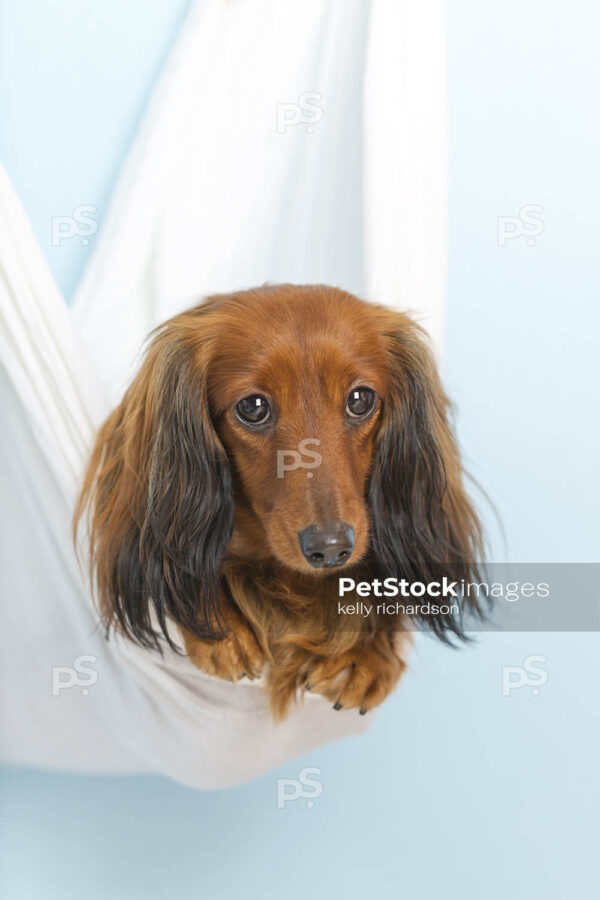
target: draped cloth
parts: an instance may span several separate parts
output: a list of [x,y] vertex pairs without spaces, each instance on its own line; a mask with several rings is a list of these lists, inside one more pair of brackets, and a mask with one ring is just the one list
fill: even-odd
[[152,327],[207,294],[270,282],[331,283],[390,306],[417,311],[439,347],[443,323],[446,247],[446,183],[444,22],[440,0],[310,0],[297,4],[255,0],[202,0],[193,6],[153,96],[126,163],[92,258],[70,309],[59,292],[6,175],[0,170],[0,593],[1,759],[8,762],[90,772],[161,772],[190,785],[211,788],[243,782],[319,745],[362,731],[370,721],[351,711],[333,712],[325,699],[308,694],[281,724],[272,722],[261,682],[231,684],[203,674],[165,645],[163,656],[115,636],[108,643],[99,627],[86,578],[76,561],[69,530],[74,503],[96,427],[122,394],[138,363],[143,340]]

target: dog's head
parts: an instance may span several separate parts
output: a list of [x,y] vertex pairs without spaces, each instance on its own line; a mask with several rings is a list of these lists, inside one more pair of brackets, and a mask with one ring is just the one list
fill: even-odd
[[[408,316],[362,302],[341,290],[320,286],[277,286],[215,297],[167,322],[155,335],[139,375],[100,432],[83,491],[80,510],[91,500],[91,545],[103,612],[141,643],[156,644],[150,616],[153,607],[163,630],[167,615],[199,637],[218,634],[220,569],[224,556],[264,562],[269,559],[293,577],[329,578],[358,563],[374,572],[425,581],[445,575],[457,579],[469,576],[480,545],[479,525],[463,489],[458,451],[447,420],[448,408],[424,334]],[[437,617],[426,623],[442,636],[446,629],[457,631],[456,622]]]

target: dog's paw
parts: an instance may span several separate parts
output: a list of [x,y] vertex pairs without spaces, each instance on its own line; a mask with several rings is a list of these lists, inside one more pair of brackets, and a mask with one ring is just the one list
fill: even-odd
[[183,636],[186,650],[191,662],[205,673],[230,681],[237,681],[245,677],[253,679],[261,675],[265,661],[265,655],[249,626],[238,616],[228,622],[231,630],[223,639],[216,641],[203,641],[185,632]]
[[396,653],[388,635],[382,635],[372,643],[365,646],[354,648],[337,657],[316,660],[309,670],[305,685],[306,689],[324,696],[331,702],[335,710],[356,708],[362,715],[377,706],[389,695],[405,670],[406,665]]

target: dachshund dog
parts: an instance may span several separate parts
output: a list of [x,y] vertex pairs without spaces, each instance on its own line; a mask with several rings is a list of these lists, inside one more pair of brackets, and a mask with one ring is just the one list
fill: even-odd
[[[341,290],[325,286],[278,285],[212,297],[157,328],[139,373],[99,432],[76,511],[75,526],[87,509],[91,572],[103,621],[149,649],[169,641],[168,623],[177,625],[190,660],[204,672],[232,680],[263,674],[274,715],[281,718],[304,689],[321,693],[337,708],[356,708],[363,714],[388,696],[404,669],[410,622],[403,614],[362,616],[339,606],[338,581],[341,574],[358,581],[393,576],[426,583],[444,576],[457,581],[473,576],[481,549],[481,527],[464,489],[460,459],[448,419],[448,407],[425,336],[410,317],[363,301]],[[416,613],[416,622],[445,640],[464,637],[462,615]]]

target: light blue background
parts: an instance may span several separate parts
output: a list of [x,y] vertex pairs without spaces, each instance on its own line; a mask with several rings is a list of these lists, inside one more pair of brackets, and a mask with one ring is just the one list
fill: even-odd
[[[600,873],[598,859],[599,635],[520,634],[485,636],[471,649],[457,653],[421,639],[404,686],[387,702],[367,736],[320,750],[256,782],[226,793],[198,794],[158,778],[87,778],[24,772],[2,775],[2,856],[0,886],[7,900],[153,900],[157,898],[278,898],[392,896],[451,900],[596,897]],[[495,557],[534,562],[598,560],[598,262],[600,191],[598,12],[591,2],[452,0],[449,11],[450,91],[450,278],[445,378],[458,407],[460,436],[471,469],[495,500],[507,531],[506,548],[489,516]],[[84,202],[97,206],[101,218],[149,92],[188,4],[182,0],[5,0],[0,9],[0,151],[62,290],[71,295],[91,249],[76,239],[51,247],[50,220]],[[311,809],[301,800],[276,809],[276,774],[295,778],[303,764],[321,768],[324,791]],[[501,666],[518,665],[531,653],[545,655],[548,678],[536,697],[528,687],[501,697]],[[514,216],[528,203],[543,207],[543,230],[530,247],[522,237],[497,246],[498,216]]]

